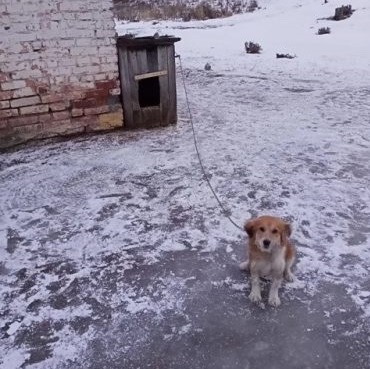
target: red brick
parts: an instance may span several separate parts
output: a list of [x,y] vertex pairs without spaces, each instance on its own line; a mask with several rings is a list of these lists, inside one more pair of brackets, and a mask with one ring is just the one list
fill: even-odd
[[53,119],[56,120],[64,120],[70,118],[70,114],[71,115],[69,111],[63,111],[59,112],[54,112],[52,115]]
[[96,99],[87,99],[83,100],[78,100],[73,102],[72,104],[73,108],[79,109],[90,108],[96,107],[98,105]]
[[72,117],[78,117],[83,115],[83,109],[72,109],[71,113]]
[[96,98],[94,99],[101,100],[106,99],[109,95],[109,90],[99,89],[95,89],[97,90],[90,90],[86,92],[86,97],[87,99],[92,98]]
[[5,110],[0,110],[0,119],[10,118],[11,117],[18,116],[18,109],[7,109]]
[[14,132],[17,133],[34,133],[41,132],[42,130],[42,125],[40,124],[28,124],[26,125],[20,126],[18,127],[14,127]]
[[15,92],[11,91],[3,91],[5,92],[0,91],[0,101],[7,100],[11,99],[13,97],[13,93]]
[[[84,126],[88,128],[90,125],[93,126],[97,124],[98,122],[98,115],[94,115],[96,116],[86,116],[72,119],[72,124],[75,124],[79,126]],[[91,129],[87,129],[87,131],[91,131]]]
[[42,123],[51,122],[53,120],[52,115],[53,114],[48,113],[46,114],[41,114],[37,116],[39,122]]
[[64,110],[70,106],[70,102],[68,101],[65,101],[61,102],[50,104],[50,109],[53,111],[60,111]]
[[0,72],[0,82],[5,82],[9,80],[9,78],[8,74]]
[[49,111],[49,106],[47,105],[34,105],[32,106],[31,106],[20,108],[20,114],[22,115],[33,114],[37,114],[44,113]]
[[69,92],[65,94],[65,99],[70,100],[80,100],[85,98],[86,96],[86,91],[69,91]]
[[47,87],[43,86],[39,86],[38,88],[37,86],[37,90],[38,94],[43,95],[49,94],[48,93],[49,91]]
[[[0,120],[0,129],[4,129],[8,127],[8,120],[3,119],[5,120]],[[0,135],[1,137],[1,133]]]
[[84,114],[87,115],[94,115],[106,113],[110,111],[110,110],[109,106],[105,105],[107,106],[103,106],[92,108],[88,108],[84,109]]
[[109,81],[102,81],[96,82],[96,88],[99,89],[109,91],[109,90],[114,88],[117,87],[117,82],[115,80],[111,80]]
[[10,102],[7,100],[3,100],[5,101],[0,101],[0,109],[6,109],[10,108]]
[[9,121],[9,126],[14,127],[22,126],[32,124],[38,123],[39,119],[39,117],[35,115],[36,116],[27,116],[10,118]]
[[43,104],[46,104],[59,102],[64,100],[65,98],[65,96],[60,94],[51,94],[47,95],[41,96],[41,100]]
[[11,106],[15,108],[20,107],[35,105],[39,104],[41,102],[39,96],[31,96],[33,97],[28,97],[17,99],[11,100]]

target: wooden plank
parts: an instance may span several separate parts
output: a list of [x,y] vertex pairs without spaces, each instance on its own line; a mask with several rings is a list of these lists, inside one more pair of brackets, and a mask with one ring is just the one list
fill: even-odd
[[[168,117],[169,109],[169,81],[168,77],[159,79],[160,85],[160,97],[161,119],[161,125],[169,125],[169,115]],[[168,65],[167,50],[168,46],[158,46],[158,66],[160,70],[168,70]]]
[[157,127],[161,125],[161,111],[160,107],[154,106],[152,107],[146,107],[142,109],[142,120],[141,127],[144,128],[150,128]]
[[144,74],[149,72],[147,56],[147,51],[144,49],[139,49],[141,50],[136,50],[137,66],[137,73],[135,73],[135,75],[140,74]]
[[151,47],[147,49],[147,58],[148,68],[148,72],[155,72],[159,70],[158,65],[158,48],[156,47]]
[[131,48],[144,48],[156,46],[164,46],[173,44],[181,40],[181,38],[166,36],[162,36],[157,38],[153,37],[139,37],[137,38],[124,36],[120,36],[117,40],[117,44],[123,46],[125,46]]
[[132,128],[136,128],[140,124],[141,118],[141,108],[139,102],[139,86],[137,81],[135,81],[134,76],[138,74],[142,73],[139,66],[138,57],[137,51],[128,49],[129,68],[130,78],[130,96],[132,104],[133,115]]
[[135,80],[137,81],[149,78],[155,77],[166,76],[168,73],[167,69],[162,71],[154,72],[137,75],[135,76]]
[[124,113],[124,127],[131,128],[133,125],[133,112],[131,96],[131,85],[129,73],[129,64],[127,54],[127,49],[119,48],[118,52],[119,56],[119,60],[120,78],[122,93],[122,102]]
[[175,49],[174,45],[172,45],[167,48],[168,72],[169,88],[168,95],[169,93],[169,109],[168,120],[169,124],[175,124],[177,121],[177,101],[176,78],[176,72],[175,53]]

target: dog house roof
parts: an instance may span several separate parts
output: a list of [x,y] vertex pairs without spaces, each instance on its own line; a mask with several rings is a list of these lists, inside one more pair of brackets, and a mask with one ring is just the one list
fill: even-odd
[[118,46],[131,47],[135,48],[136,47],[142,48],[154,46],[162,46],[171,45],[181,40],[182,39],[177,37],[171,36],[160,36],[134,37],[131,35],[125,35],[117,37],[117,42]]

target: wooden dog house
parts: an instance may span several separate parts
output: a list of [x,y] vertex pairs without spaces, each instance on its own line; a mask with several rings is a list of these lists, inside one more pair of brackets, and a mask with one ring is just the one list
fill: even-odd
[[174,44],[181,39],[169,36],[155,37],[143,37],[135,38],[131,36],[120,36],[117,41],[120,67],[120,74],[124,115],[124,125],[126,129],[141,128],[147,128],[159,126],[163,126],[176,123],[177,117],[176,78],[175,55],[175,51]]

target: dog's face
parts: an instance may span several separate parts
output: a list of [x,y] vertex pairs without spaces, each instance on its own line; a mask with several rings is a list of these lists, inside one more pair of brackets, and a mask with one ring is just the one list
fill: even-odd
[[248,235],[258,248],[263,252],[270,253],[286,244],[288,238],[291,234],[291,225],[279,218],[268,216],[264,216],[257,218],[253,219],[247,222],[244,227]]

